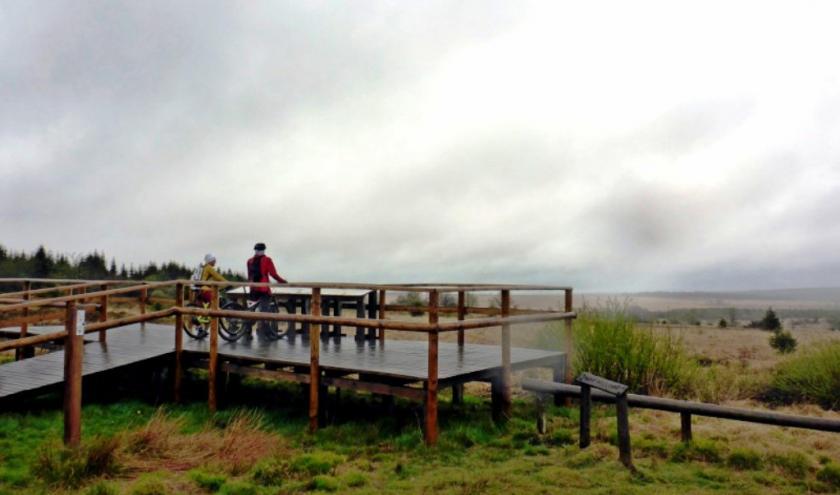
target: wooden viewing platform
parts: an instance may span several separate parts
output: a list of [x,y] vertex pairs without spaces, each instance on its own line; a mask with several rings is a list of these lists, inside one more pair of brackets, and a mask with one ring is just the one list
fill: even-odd
[[[428,344],[422,341],[390,340],[382,344],[372,341],[359,341],[351,337],[322,339],[320,367],[328,379],[357,374],[365,375],[368,384],[423,384],[428,378],[427,362]],[[83,375],[88,376],[152,360],[174,359],[175,349],[172,326],[147,323],[143,329],[139,323],[110,331],[107,344],[92,340],[84,346]],[[279,378],[308,383],[310,359],[309,342],[298,338],[272,341],[219,342],[218,355],[222,370],[246,375]],[[441,343],[439,351],[440,362],[439,381],[441,388],[476,381],[492,382],[501,370],[501,356],[498,346],[473,344],[463,349],[454,343]],[[42,392],[46,388],[64,383],[64,352],[58,351],[0,366],[0,407],[5,401]],[[514,370],[545,367],[562,372],[565,362],[563,353],[513,348],[510,362]],[[183,351],[190,357],[189,362],[205,368],[209,353],[209,340],[188,339],[184,340]],[[389,385],[392,395],[423,400],[424,389]],[[282,368],[306,369],[293,377]],[[372,385],[380,393],[387,393],[384,388]],[[347,384],[346,388],[360,389],[364,387]],[[11,331],[7,328],[0,336],[9,336]],[[60,330],[52,326],[51,331]]]
[[[565,353],[510,347],[510,327],[524,323],[566,321],[566,348],[571,349],[572,291],[569,287],[447,284],[425,285],[301,284],[260,284],[284,294],[288,313],[258,313],[218,309],[218,298],[212,308],[186,307],[184,291],[189,282],[177,281],[140,284],[110,281],[0,280],[0,288],[19,283],[23,290],[0,294],[0,336],[11,339],[0,343],[0,351],[17,349],[16,361],[0,366],[0,403],[65,384],[65,441],[74,445],[80,437],[81,377],[105,373],[141,362],[172,369],[174,400],[179,402],[182,371],[189,366],[208,369],[208,408],[215,411],[219,381],[227,374],[284,380],[308,385],[310,432],[323,424],[326,401],[320,400],[329,386],[421,401],[425,410],[424,437],[429,444],[436,443],[438,394],[441,387],[452,387],[454,402],[462,400],[464,383],[477,381],[491,383],[494,419],[505,420],[511,416],[511,372],[533,368],[551,368],[555,381],[570,381],[570,371]],[[255,340],[227,342],[218,337],[220,317],[279,321],[297,328],[285,339],[270,341]],[[565,292],[565,311],[519,311],[511,306],[511,290],[552,290]],[[406,308],[385,303],[388,291],[428,293],[428,306]],[[201,341],[186,337],[182,329],[184,317],[211,317],[210,335]],[[466,343],[465,333],[471,329],[497,327],[501,332],[501,346]],[[499,308],[467,307],[467,293],[498,291],[501,303]],[[110,320],[107,302],[137,301],[140,305],[140,315]],[[386,339],[386,330],[426,333],[427,341]],[[32,346],[64,342],[64,350],[30,358]],[[36,322],[56,318],[56,308],[64,309],[64,327],[29,327]],[[392,318],[404,311],[428,313],[428,323]],[[457,307],[441,308],[441,293],[457,293]],[[440,342],[439,333],[458,332],[457,343]],[[440,313],[454,312],[458,320],[440,322]],[[250,284],[208,282],[217,294],[219,285],[245,286]],[[357,310],[355,318],[342,315],[344,307]],[[341,327],[356,327],[355,335],[345,336]],[[147,304],[153,303],[162,310],[147,312]],[[80,308],[87,310],[87,322],[78,316]],[[175,317],[174,324],[161,324],[160,319]],[[33,283],[50,287],[34,289]]]

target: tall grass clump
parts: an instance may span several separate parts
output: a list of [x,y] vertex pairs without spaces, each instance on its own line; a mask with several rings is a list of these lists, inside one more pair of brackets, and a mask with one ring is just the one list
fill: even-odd
[[798,402],[815,403],[826,409],[840,410],[840,342],[834,341],[817,344],[800,352],[778,365],[771,381],[767,395],[771,399],[787,403]]
[[604,307],[585,307],[578,312],[578,317],[574,324],[574,363],[575,375],[587,372],[628,385],[633,393],[681,396],[688,392],[691,380],[691,373],[696,367],[683,350],[681,337],[668,333],[655,333],[651,325],[638,324],[627,314],[626,306],[615,302],[608,302]]

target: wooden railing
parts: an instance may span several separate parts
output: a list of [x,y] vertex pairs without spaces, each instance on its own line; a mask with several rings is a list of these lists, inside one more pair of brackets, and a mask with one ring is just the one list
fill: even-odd
[[[565,375],[567,383],[571,382],[572,321],[576,316],[572,309],[572,288],[553,286],[499,285],[415,284],[410,285],[299,283],[281,286],[311,289],[311,309],[309,315],[259,313],[219,309],[219,286],[246,286],[277,287],[282,285],[207,281],[201,284],[212,287],[214,295],[212,307],[206,309],[185,307],[184,289],[193,282],[181,280],[149,283],[106,281],[0,279],[0,284],[21,283],[23,291],[0,295],[0,315],[21,310],[22,318],[0,320],[0,326],[10,326],[17,322],[21,327],[20,338],[0,343],[0,351],[24,349],[37,344],[63,339],[73,348],[76,313],[81,308],[93,308],[99,312],[99,322],[86,324],[84,333],[99,332],[101,342],[105,340],[105,331],[112,328],[175,316],[175,401],[180,400],[183,342],[183,316],[188,315],[211,316],[208,368],[209,373],[208,408],[216,411],[216,375],[218,368],[218,318],[223,317],[310,324],[310,370],[308,380],[310,387],[310,432],[318,428],[319,393],[322,382],[320,363],[320,325],[346,325],[378,330],[378,339],[385,340],[385,330],[427,333],[428,343],[428,373],[425,392],[426,415],[424,428],[426,442],[431,445],[436,443],[437,431],[438,369],[439,335],[445,332],[458,332],[458,345],[465,346],[464,330],[501,326],[502,371],[501,375],[502,393],[499,418],[511,418],[511,389],[510,330],[512,325],[542,322],[565,321],[566,346],[567,352]],[[321,315],[322,289],[364,289],[376,292],[379,297],[377,319]],[[518,311],[511,306],[511,291],[564,291],[565,311]],[[29,337],[26,332],[27,325],[40,320],[29,313],[32,308],[65,306],[65,330]],[[140,315],[111,320],[107,319],[109,298],[138,292],[141,296],[129,299],[140,303]],[[427,293],[428,307],[406,307],[384,304],[388,291]],[[168,309],[146,313],[149,292],[175,286],[175,298]],[[466,295],[471,292],[483,292],[498,291],[500,295],[500,308],[474,308],[466,306]],[[404,310],[428,313],[428,323],[388,319],[387,312]],[[453,308],[440,308],[441,293],[458,293],[458,306]],[[66,409],[80,407],[81,396],[69,391],[65,398]],[[440,322],[440,313],[446,311],[457,312],[457,321]],[[43,299],[32,299],[32,295],[49,294],[55,290],[68,295]],[[31,289],[32,283],[58,284],[53,288]],[[471,313],[496,316],[473,319],[465,318]],[[67,376],[65,382],[81,380],[80,373]],[[78,435],[72,432],[64,434],[70,443],[74,442]],[[75,359],[77,352],[67,352],[64,358]],[[66,370],[76,369],[77,364],[68,362]],[[76,417],[76,412],[66,412],[66,417]],[[68,428],[76,430],[81,425],[71,424]],[[128,285],[113,290],[110,285]],[[55,318],[55,313],[42,316]],[[84,304],[90,300],[98,301],[92,304]]]

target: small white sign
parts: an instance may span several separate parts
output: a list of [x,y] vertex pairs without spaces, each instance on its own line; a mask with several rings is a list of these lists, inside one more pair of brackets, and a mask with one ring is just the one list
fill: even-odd
[[77,311],[76,322],[76,336],[83,336],[85,333],[85,312],[84,308]]

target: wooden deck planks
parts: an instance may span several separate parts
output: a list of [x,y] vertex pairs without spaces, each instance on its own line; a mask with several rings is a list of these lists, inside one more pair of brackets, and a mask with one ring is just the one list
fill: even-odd
[[[320,362],[322,370],[339,374],[362,374],[408,382],[422,382],[428,378],[428,343],[424,341],[403,341],[391,339],[384,343],[377,341],[356,341],[353,337],[325,339],[321,341]],[[146,324],[145,329],[135,325],[109,331],[107,343],[98,343],[96,335],[89,335],[84,350],[83,372],[85,376],[160,357],[174,353],[174,328],[168,325]],[[499,370],[502,363],[501,346],[470,344],[460,347],[454,343],[439,343],[439,378],[442,382],[453,383],[488,378]],[[59,351],[16,362],[0,365],[0,399],[63,382],[64,351]],[[231,343],[219,340],[219,357],[221,361],[242,360],[267,363],[282,367],[291,366],[309,368],[309,342],[298,337],[290,341],[286,339],[272,342],[250,341]],[[511,353],[512,369],[518,370],[536,367],[563,367],[564,353],[530,349],[512,348]],[[199,341],[185,337],[184,352],[204,358],[209,352],[209,339]],[[41,327],[40,331],[55,331],[56,327],[47,328]]]

